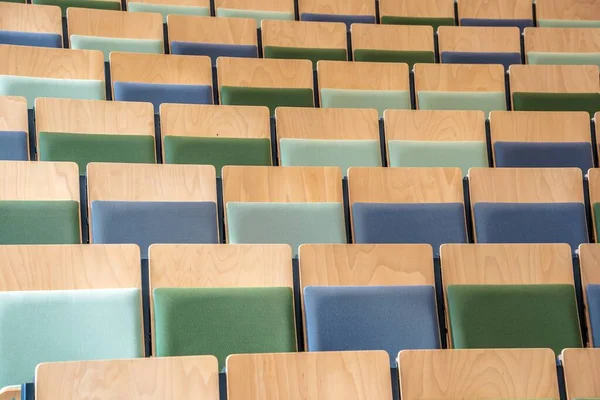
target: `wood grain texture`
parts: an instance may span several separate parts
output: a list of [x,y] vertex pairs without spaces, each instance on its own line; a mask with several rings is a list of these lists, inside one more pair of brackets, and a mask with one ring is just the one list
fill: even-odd
[[520,53],[520,32],[518,27],[464,27],[440,26],[438,29],[440,53],[445,51],[470,52],[505,52]]
[[127,5],[130,2],[136,2],[148,4],[172,5],[184,6],[199,7],[205,7],[210,8],[210,0],[126,0]]
[[16,400],[21,398],[21,386],[7,386],[0,389],[0,400]]
[[560,53],[564,52],[573,53],[600,53],[600,28],[561,28],[542,27],[538,28],[526,28],[524,32],[525,42],[525,57],[528,52],[553,52]]
[[170,42],[175,41],[202,43],[241,45],[257,45],[257,38],[256,23],[254,19],[240,18],[203,17],[199,16],[176,15],[168,15],[168,37]]
[[308,60],[268,59],[259,59],[239,58],[219,57],[217,61],[219,88],[223,86],[236,86],[262,88],[313,88],[313,83],[312,62]]
[[22,245],[0,246],[0,291],[72,290],[91,289],[141,288],[140,253],[138,246],[125,244],[86,244],[82,245]]
[[409,74],[408,65],[403,63],[363,62],[323,61],[319,61],[317,67],[319,88],[358,90],[397,90],[404,91],[409,90]]
[[592,219],[593,226],[594,230],[594,235],[597,242],[598,238],[596,223],[596,217],[594,207],[594,203],[600,203],[600,169],[596,168],[592,168],[587,172],[588,177],[589,195],[591,207]]
[[556,371],[555,355],[551,349],[508,349],[486,350],[475,349],[471,350],[406,350],[399,353],[400,392],[403,400],[438,399],[479,399],[484,400],[501,399],[559,399]]
[[485,141],[485,114],[481,111],[419,110],[385,110],[384,117],[386,140],[452,141]]
[[532,5],[530,0],[457,0],[459,21],[463,18],[501,19],[533,19]]
[[169,357],[90,361],[42,363],[36,368],[35,383],[35,399],[44,400],[62,399],[81,400],[93,398],[112,399],[151,400],[196,398],[219,400],[218,364],[215,356],[191,356],[189,357]]
[[354,23],[351,28],[352,40],[352,47],[353,51],[357,49],[369,49],[399,51],[434,51],[433,27],[424,25],[420,26],[416,25],[412,26],[367,24]]
[[600,84],[599,80],[600,70],[598,66],[586,65],[511,65],[509,69],[509,74],[511,93],[520,92],[559,93],[596,93],[600,92]]
[[68,162],[46,162],[24,161],[0,161],[0,201],[52,200],[71,200],[79,202],[79,172],[76,164]]
[[163,20],[161,15],[157,13],[127,12],[108,10],[77,8],[69,8],[67,11],[67,22],[69,35],[79,35],[118,38],[141,39],[150,39],[163,41]]
[[562,353],[562,362],[564,369],[566,391],[567,399],[572,400],[578,398],[595,398],[600,397],[600,349],[594,348],[586,349],[565,349]]
[[304,400],[348,399],[359,400],[392,400],[390,380],[389,357],[385,351],[368,351],[348,352],[317,352],[232,355],[227,358],[228,381],[227,386],[227,395],[229,400],[256,400],[271,399]]
[[266,11],[287,12],[294,13],[294,0],[215,0],[215,9],[221,8],[230,9],[252,10],[259,11]]
[[587,296],[587,286],[590,284],[600,284],[600,244],[581,244],[579,247],[579,256],[583,297],[585,310],[586,310],[585,315],[588,334],[588,347],[594,347],[594,342],[593,340]]
[[374,17],[376,12],[375,7],[375,2],[371,0],[298,0],[299,14],[308,13],[338,15],[370,15]]
[[9,31],[43,33],[49,33],[62,35],[62,19],[60,7],[53,6],[13,3],[4,2],[0,4],[0,30]]
[[347,49],[346,32],[346,26],[344,23],[318,22],[290,21],[280,20],[263,20],[261,25],[263,49],[268,46],[303,48],[330,49]]
[[548,19],[553,20],[600,20],[600,9],[596,0],[536,0],[536,14],[538,20]]
[[380,0],[379,4],[380,16],[395,16],[418,17],[445,18],[454,18],[454,0],[432,0],[410,1],[386,0]]
[[468,64],[414,64],[415,80],[415,90],[418,96],[418,91],[466,92],[505,92],[504,71],[504,67],[500,65]]
[[0,96],[0,131],[4,130],[9,131],[19,131],[28,132],[28,112],[26,99],[22,97],[12,96]]
[[273,167],[251,166],[224,166],[223,171],[223,198],[224,204],[231,202],[343,202],[341,169],[334,167]]
[[104,66],[104,57],[102,52],[98,51],[62,49],[9,45],[0,45],[0,75],[10,75],[49,78],[94,80],[105,81]]

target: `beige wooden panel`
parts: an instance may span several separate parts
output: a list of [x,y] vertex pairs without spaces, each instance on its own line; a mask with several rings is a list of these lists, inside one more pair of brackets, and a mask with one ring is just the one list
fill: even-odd
[[358,90],[409,90],[409,74],[408,65],[403,63],[365,62],[325,61],[319,61],[317,67],[318,74],[319,88]]
[[291,0],[215,0],[215,9],[221,8],[228,9],[235,9],[259,11],[264,11],[287,12],[294,13],[294,2]]
[[313,83],[312,62],[308,60],[268,59],[259,59],[239,58],[219,57],[217,61],[219,88],[223,86],[236,86],[270,88],[313,88]]
[[35,383],[35,399],[44,400],[64,399],[81,400],[93,398],[102,399],[159,400],[168,399],[186,399],[199,398],[209,400],[219,400],[218,362],[214,356],[191,356],[189,357],[164,357],[112,360],[42,363],[36,368]]
[[403,400],[438,399],[478,399],[482,400],[503,399],[559,399],[554,351],[547,349],[501,349],[493,350],[474,349],[470,350],[407,350],[399,353],[400,392]]
[[481,111],[451,110],[385,110],[384,117],[386,140],[454,141],[485,141],[485,114]]
[[308,13],[322,14],[339,15],[368,15],[375,16],[375,1],[371,0],[299,0],[299,14]]
[[37,98],[35,103],[37,133],[46,132],[94,134],[154,135],[154,110],[152,104],[148,103],[69,99]]
[[202,7],[210,7],[210,0],[127,0],[127,3],[133,2],[150,4],[171,5],[185,6]]
[[600,70],[598,66],[586,65],[511,65],[509,69],[509,75],[511,90],[511,94],[517,92],[533,92],[550,93],[554,92],[565,93],[596,93],[600,92],[600,85],[599,78]]
[[451,202],[464,203],[462,176],[460,168],[373,168],[351,167],[348,172],[349,186],[349,200],[351,205],[358,202],[375,203],[432,203]]
[[46,78],[97,80],[104,81],[105,77],[104,70],[104,57],[102,52],[98,51],[47,48],[26,46],[0,45],[0,75],[7,75],[26,76]]
[[26,99],[22,97],[12,96],[0,96],[0,131],[4,130],[11,131],[21,131],[28,132],[28,112]]
[[21,398],[21,386],[7,386],[0,389],[0,400],[16,400]]
[[224,204],[231,202],[343,202],[341,169],[334,167],[273,167],[251,166],[224,166],[223,171],[223,198]]
[[532,5],[530,0],[458,0],[458,13],[459,21],[463,18],[512,19],[533,19]]
[[507,52],[520,53],[520,32],[518,27],[463,27],[441,26],[438,28],[440,52],[448,51],[471,52]]
[[525,40],[525,54],[527,57],[527,52],[549,52],[590,53],[600,53],[600,28],[561,28],[542,27],[538,28],[526,28],[524,32]]
[[594,234],[597,241],[598,239],[596,223],[596,217],[594,207],[594,203],[600,203],[600,169],[596,168],[593,168],[588,171],[589,193],[591,207],[593,227],[594,227]]
[[594,347],[591,327],[589,315],[589,310],[587,302],[587,284],[600,284],[600,244],[581,244],[579,247],[579,255],[584,304],[587,311],[585,313],[585,317],[587,321],[589,347]]
[[170,42],[175,41],[221,44],[242,45],[257,45],[257,36],[256,23],[254,19],[238,18],[202,17],[198,16],[176,15],[168,15],[168,37]]
[[79,202],[79,172],[76,164],[68,162],[0,161],[0,201],[47,200],[71,200]]
[[538,20],[550,19],[551,20],[600,20],[600,9],[596,0],[536,0],[536,14]]
[[316,352],[232,355],[227,358],[228,381],[227,386],[227,396],[229,400],[262,400],[266,399],[311,400],[347,399],[360,400],[392,400],[390,380],[389,357],[385,351],[366,351],[348,352]]
[[118,38],[163,40],[163,17],[157,13],[133,12],[78,8],[71,8],[67,10],[67,17],[68,31],[69,35],[79,35]]
[[418,91],[468,92],[505,92],[504,69],[503,65],[467,64],[414,64],[415,78],[415,90],[418,96]]
[[351,28],[353,50],[360,49],[392,50],[401,51],[434,51],[433,30],[432,26],[410,26],[392,25],[362,24],[354,23]]
[[60,8],[56,6],[37,5],[18,3],[10,3],[4,2],[0,4],[0,30],[9,31],[45,33],[50,33],[62,35],[62,17]]
[[583,179],[581,170],[577,168],[471,168],[469,173],[471,205],[480,202],[492,202],[503,203],[507,202],[528,203],[583,202]]
[[587,349],[565,349],[562,353],[562,362],[564,369],[566,392],[568,400],[572,400],[578,398],[600,398],[600,349],[594,348]]
[[347,49],[346,32],[346,27],[345,23],[317,22],[292,21],[278,20],[263,20],[261,26],[263,48],[270,46],[308,48],[331,49]]
[[140,255],[139,249],[136,245],[96,244],[85,244],[83,245],[20,245],[0,246],[0,291],[74,290],[85,289],[141,288]]
[[383,16],[428,17],[435,18],[454,18],[454,0],[432,0],[410,1],[386,0],[380,0],[379,5],[380,15]]

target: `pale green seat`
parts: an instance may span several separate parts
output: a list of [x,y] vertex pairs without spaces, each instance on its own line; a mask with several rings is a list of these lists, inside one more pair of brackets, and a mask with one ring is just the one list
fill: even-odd
[[158,4],[134,2],[128,2],[128,11],[135,12],[143,12],[158,13],[163,16],[163,23],[167,23],[167,16],[171,15],[210,16],[210,7],[176,5],[170,4]]
[[33,109],[35,100],[38,97],[66,98],[90,100],[105,100],[106,96],[105,91],[105,82],[101,80],[88,80],[45,78],[21,76],[4,75],[0,75],[0,95],[5,96],[21,96],[26,98],[29,109]]
[[457,141],[453,142],[433,141],[389,140],[388,145],[389,167],[460,167],[465,177],[470,167],[488,167],[487,143],[480,141]]
[[324,88],[320,90],[321,108],[366,108],[375,109],[378,111],[380,118],[383,117],[383,112],[387,109],[411,109],[410,91],[392,90],[383,91],[369,90],[359,90],[337,89]]
[[427,91],[418,91],[418,108],[424,110],[482,110],[488,118],[490,111],[501,110],[506,111],[506,100],[504,92],[449,92]]
[[581,28],[585,27],[586,28],[600,28],[600,20],[555,20],[544,19],[540,20],[536,20],[539,27],[572,27],[577,28],[577,27]]
[[290,203],[268,202],[228,202],[226,205],[228,242],[235,244],[282,244],[289,244],[292,248],[293,256],[296,256],[300,245],[306,243],[316,244],[321,243],[335,243],[342,244],[346,243],[346,234],[343,203]]
[[120,52],[141,53],[160,54],[164,54],[164,48],[162,40],[148,39],[113,38],[79,35],[70,35],[71,49],[96,50],[100,50],[104,53],[105,62],[109,62],[109,56],[110,52]]
[[33,380],[36,365],[42,362],[129,358],[143,357],[143,347],[140,292],[137,288],[126,289],[31,291],[0,292],[0,387],[25,383]]
[[260,28],[262,20],[295,20],[295,16],[293,12],[280,12],[272,11],[250,10],[238,9],[216,8],[216,17],[239,18],[248,18],[256,20],[257,28]]
[[289,139],[281,139],[279,144],[281,164],[283,166],[336,166],[340,168],[345,177],[349,167],[378,167],[382,166],[380,148],[380,142],[377,140],[353,140]]
[[596,65],[600,66],[600,53],[568,53],[560,52],[562,53],[552,52],[528,52],[527,54],[528,64],[560,65]]

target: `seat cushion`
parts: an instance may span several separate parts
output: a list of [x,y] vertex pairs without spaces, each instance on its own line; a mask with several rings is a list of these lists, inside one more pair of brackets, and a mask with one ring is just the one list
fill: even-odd
[[13,160],[24,161],[28,160],[28,151],[29,153],[27,138],[27,133],[23,131],[4,131],[0,130],[0,160]]
[[321,108],[371,108],[377,110],[381,119],[383,116],[383,112],[387,109],[410,109],[411,105],[410,94],[409,90],[388,90],[384,91],[370,90],[357,90],[335,89],[324,88],[320,90],[321,104]]
[[132,12],[145,12],[160,13],[163,17],[163,23],[167,24],[167,15],[179,15],[204,16],[210,17],[210,7],[204,6],[181,5],[171,4],[161,4],[132,1],[127,1],[127,11]]
[[313,68],[316,68],[316,63],[321,60],[346,61],[347,59],[347,52],[345,48],[333,48],[329,49],[325,48],[307,48],[293,47],[271,46],[264,46],[264,58],[285,59],[307,59],[313,62]]
[[111,52],[126,52],[152,54],[164,54],[164,45],[162,40],[156,39],[138,39],[111,37],[90,36],[82,35],[70,35],[70,48],[74,49],[89,50],[97,50],[103,52],[105,62],[109,62],[109,56]]
[[535,93],[513,92],[513,109],[517,111],[587,111],[590,115],[591,119],[596,111],[600,111],[600,93]]
[[202,55],[210,57],[212,62],[212,66],[216,68],[216,61],[218,57],[235,57],[258,58],[258,47],[255,45],[237,45],[225,44],[203,43],[176,41],[171,41],[170,46],[171,54],[182,55]]
[[476,18],[460,18],[460,26],[501,27],[518,27],[522,31],[527,27],[534,27],[533,19],[510,19]]
[[590,284],[586,286],[587,301],[588,313],[590,326],[592,335],[593,344],[595,348],[600,348],[600,284]]
[[70,7],[90,8],[94,9],[115,10],[121,10],[121,6],[120,2],[116,1],[96,0],[32,0],[32,4],[51,5],[55,5],[60,7],[62,12],[62,17],[65,18],[66,16],[66,10]]
[[258,203],[228,202],[226,206],[227,212],[227,231],[229,243],[267,243],[282,243],[291,245],[293,256],[297,255],[298,246],[305,243],[317,244],[322,243],[346,243],[346,232],[343,207],[342,203],[288,203],[264,202]]
[[366,49],[356,49],[354,52],[354,61],[381,62],[394,62],[407,63],[410,70],[415,63],[435,63],[435,56],[433,51],[406,51],[388,50]]
[[579,167],[585,175],[589,169],[593,167],[593,159],[591,143],[587,142],[559,143],[505,142],[496,142],[494,146],[496,165],[498,167],[513,167],[517,168],[534,167],[540,168],[547,167]]
[[41,362],[131,358],[143,357],[143,350],[140,290],[133,289],[122,289],[53,291],[32,291],[0,292],[0,374],[0,386],[17,385],[33,380],[36,365]]
[[504,92],[450,92],[428,91],[418,91],[418,108],[426,110],[482,110],[488,118],[490,111],[502,110],[506,110],[506,101]]
[[600,28],[600,20],[566,20],[538,19],[537,23],[539,27],[569,27],[576,28],[580,27],[595,28]]
[[406,349],[434,349],[440,347],[440,343],[434,286],[418,286],[325,287],[309,286],[304,288],[304,302],[308,351],[385,350],[389,353],[391,366],[395,368],[398,351]]
[[0,244],[81,244],[80,233],[80,219],[79,202],[75,201],[0,201]]
[[300,21],[327,22],[340,22],[345,23],[348,31],[349,31],[353,23],[372,24],[376,24],[376,19],[374,15],[350,15],[334,14],[312,13],[300,13]]
[[63,43],[61,35],[50,33],[26,32],[10,31],[0,30],[0,44],[17,45],[32,46],[54,48],[61,48]]
[[600,53],[578,53],[562,52],[558,53],[554,52],[537,52],[529,51],[527,54],[527,58],[528,64],[557,65],[595,65],[600,66]]
[[261,23],[263,19],[272,20],[288,20],[292,21],[295,20],[295,14],[292,10],[291,12],[281,11],[251,10],[249,9],[239,9],[219,7],[215,9],[215,14],[217,17],[236,18],[251,18],[255,20],[257,27],[257,29],[261,27]]
[[213,104],[213,93],[211,85],[152,84],[133,82],[118,82],[113,82],[114,94],[114,100],[121,101],[149,102],[153,104],[155,114],[159,114],[159,108],[162,103],[188,104]]
[[428,204],[412,203],[403,204],[395,203],[355,203],[352,208],[352,214],[354,226],[354,243],[427,243],[433,246],[434,254],[438,255],[440,245],[446,243],[466,243],[467,238],[466,233],[464,207],[462,203],[432,203]]
[[266,287],[262,288],[158,288],[153,291],[154,305],[156,356],[178,356],[211,354],[218,358],[220,368],[224,368],[226,357],[231,354],[282,352],[296,352],[296,342],[294,312],[292,288],[287,287]]
[[146,259],[149,245],[156,243],[218,243],[216,204],[212,202],[159,202],[93,201],[91,205],[91,211],[92,239],[93,243],[115,244],[124,243],[135,243],[140,247],[142,259]]
[[512,64],[521,64],[521,53],[497,52],[472,52],[450,51],[442,51],[441,56],[441,63],[462,64],[502,64],[507,71]]
[[476,236],[479,243],[568,243],[574,252],[580,244],[588,242],[586,218],[584,205],[579,203],[477,203],[473,205]]
[[454,17],[440,17],[436,18],[432,17],[417,17],[399,16],[395,16],[381,15],[381,24],[406,25],[429,25],[433,27],[435,33],[440,26],[454,26],[455,24]]
[[265,106],[269,108],[273,117],[276,107],[314,107],[313,90],[308,88],[302,89],[268,88],[234,87],[233,86],[223,86],[220,88],[221,104],[228,105],[246,105]]
[[558,356],[564,348],[580,348],[582,344],[574,287],[570,285],[559,285],[449,285],[447,289],[448,314],[450,323],[451,337],[453,348],[459,349],[480,348],[552,348]]

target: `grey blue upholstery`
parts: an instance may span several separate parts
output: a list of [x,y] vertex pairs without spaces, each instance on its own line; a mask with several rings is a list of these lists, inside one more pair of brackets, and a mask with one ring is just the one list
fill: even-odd
[[54,48],[62,48],[62,37],[58,34],[46,33],[28,32],[8,31],[0,30],[0,44],[30,46]]
[[473,18],[463,18],[459,20],[461,26],[470,26],[493,27],[518,27],[522,31],[527,27],[533,27],[533,19],[495,19]]
[[589,322],[591,326],[591,332],[592,336],[593,344],[596,348],[600,347],[600,284],[589,284],[586,289],[587,297],[587,304],[588,308]]
[[495,152],[495,161],[497,167],[513,167],[517,168],[534,167],[542,168],[545,167],[579,167],[585,175],[589,169],[593,167],[592,145],[588,142],[554,143],[512,142],[496,142],[494,146]]
[[133,82],[123,82],[117,81],[113,83],[114,89],[114,99],[118,101],[125,101],[148,102],[153,103],[155,114],[159,114],[159,108],[162,103],[197,104],[213,104],[213,93],[211,85],[193,85],[171,84],[153,84]]
[[443,51],[441,54],[441,63],[460,64],[502,64],[507,71],[511,64],[521,64],[521,53],[497,52],[471,52],[449,51]]
[[172,41],[170,44],[170,48],[171,54],[186,55],[196,55],[207,56],[211,58],[212,65],[216,67],[216,61],[218,57],[233,57],[254,58],[258,58],[258,47],[254,45],[236,45],[224,44],[204,43],[177,41]]
[[23,161],[28,160],[28,154],[27,133],[22,131],[0,131],[0,160],[16,160]]

